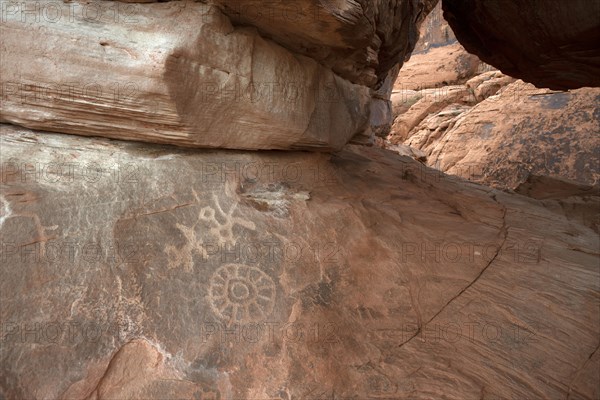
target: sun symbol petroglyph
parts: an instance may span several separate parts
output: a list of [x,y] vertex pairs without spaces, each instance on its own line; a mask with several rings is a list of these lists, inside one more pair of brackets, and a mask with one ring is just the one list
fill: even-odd
[[236,264],[228,264],[217,269],[211,278],[208,296],[211,307],[215,314],[230,325],[234,323],[247,323],[261,320],[270,314],[273,310],[275,299],[276,289],[273,280],[261,270],[255,267]]

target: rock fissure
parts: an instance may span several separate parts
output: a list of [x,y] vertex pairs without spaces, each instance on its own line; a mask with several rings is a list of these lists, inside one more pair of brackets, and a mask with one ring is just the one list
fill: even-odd
[[573,376],[573,377],[569,383],[567,389],[567,400],[570,400],[572,392],[573,385],[579,376],[581,372],[592,359],[595,354],[600,350],[600,343],[599,343],[594,350],[584,362],[581,367],[576,370]]
[[[502,250],[502,249],[508,238],[508,228],[506,225],[506,216],[507,210],[506,206],[503,206],[504,209],[503,214],[503,224],[499,231],[500,236],[502,240],[491,260],[484,266],[476,277],[466,286],[462,289],[454,296],[437,312],[423,325],[425,326],[430,323],[440,314],[453,302],[476,283],[482,276],[485,272],[494,262]],[[410,342],[422,332],[423,326],[419,325],[416,333],[398,346],[400,348]]]

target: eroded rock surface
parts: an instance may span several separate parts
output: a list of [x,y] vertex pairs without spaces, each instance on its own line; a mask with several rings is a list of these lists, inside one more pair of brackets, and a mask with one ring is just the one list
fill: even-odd
[[561,90],[600,85],[600,2],[593,0],[534,0],[525,2],[520,0],[444,0],[442,4],[445,17],[461,44],[470,52],[509,75],[534,84],[539,87]]
[[463,84],[469,79],[479,74],[484,66],[476,56],[469,54],[458,42],[445,46],[433,48],[425,52],[413,55],[409,61],[404,64],[394,85],[394,91],[405,90],[419,90],[431,88],[438,88],[458,84]]
[[236,22],[257,27],[263,34],[297,53],[306,55],[329,67],[339,75],[353,82],[370,87],[375,87],[386,79],[389,70],[406,59],[411,53],[419,38],[419,26],[439,0],[345,0],[333,2],[324,0],[299,0],[293,2],[256,0],[206,0],[210,3],[217,4]]
[[[346,81],[312,59],[295,54],[259,36],[254,28],[237,28],[215,7],[193,2],[175,2],[144,4],[125,4],[113,2],[74,3],[63,5],[70,13],[55,21],[33,15],[23,21],[20,12],[9,13],[2,25],[2,105],[0,119],[25,126],[60,132],[191,146],[250,149],[339,148],[355,134],[366,128],[369,116],[370,89]],[[96,18],[86,17],[92,8],[103,10]],[[31,44],[23,50],[23,42]]]
[[[2,94],[0,121],[50,131],[198,147],[245,149],[299,149],[338,150],[357,134],[369,135],[392,124],[388,95],[381,97],[391,73],[411,52],[418,38],[418,27],[437,0],[407,0],[372,2],[345,1],[334,4],[314,0],[298,2],[224,1],[202,2],[185,1],[141,4],[101,1],[43,4],[9,3],[3,10],[0,38],[3,54],[0,62]],[[30,43],[25,51],[23,43]]]
[[457,40],[447,21],[443,17],[442,3],[440,0],[423,22],[420,29],[420,37],[415,47],[414,52],[418,54],[431,48],[434,48],[449,45],[457,42]]
[[[484,184],[513,189],[525,181],[529,175],[543,175],[558,178],[564,178],[586,184],[597,185],[600,179],[600,89],[585,88],[567,92],[554,92],[518,81],[508,86],[497,95],[488,98],[471,109],[455,117],[451,125],[440,131],[436,126],[426,127],[410,138],[406,143],[423,151],[428,155],[428,164],[448,173],[462,176]],[[429,137],[434,132],[436,137]]]
[[471,399],[550,398],[592,399],[598,397],[599,272],[599,239],[591,229],[537,200],[491,189],[441,174],[406,157],[382,149],[351,146],[337,154],[190,150],[37,132],[3,125],[0,137],[2,169],[0,239],[2,243],[0,392],[5,399],[238,398],[304,399],[349,398]]

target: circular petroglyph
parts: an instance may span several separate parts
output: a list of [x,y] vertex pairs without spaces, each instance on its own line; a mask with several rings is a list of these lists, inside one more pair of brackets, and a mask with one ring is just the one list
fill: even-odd
[[263,319],[273,311],[276,289],[273,280],[266,274],[258,268],[239,264],[228,264],[217,269],[211,278],[208,297],[211,307],[216,315],[229,323],[248,323]]

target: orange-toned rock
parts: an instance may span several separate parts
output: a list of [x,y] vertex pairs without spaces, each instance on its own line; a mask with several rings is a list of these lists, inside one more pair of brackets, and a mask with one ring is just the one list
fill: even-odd
[[447,176],[391,151],[352,145],[340,153],[202,151],[37,132],[1,125],[0,239],[2,264],[0,284],[0,398],[6,399],[249,399],[395,398],[400,399],[594,398],[598,392],[598,339],[600,324],[598,288],[600,241],[594,231],[554,206],[546,208],[546,202],[485,187]]
[[469,79],[477,75],[483,67],[478,58],[466,52],[460,44],[455,43],[449,45],[430,49],[426,52],[415,54],[403,66],[394,85],[394,90],[419,90],[431,88],[437,88],[464,83]]
[[466,84],[473,94],[475,101],[480,102],[491,96],[496,94],[502,88],[515,81],[515,79],[505,75],[498,71],[488,71],[472,78],[466,82]]
[[[397,116],[392,126],[391,131],[388,137],[389,141],[395,144],[406,141],[412,134],[414,129],[425,119],[430,115],[443,110],[451,104],[453,108],[460,104],[465,105],[474,104],[474,99],[471,92],[465,85],[456,85],[433,89],[428,89],[417,92],[415,95],[405,91],[398,93],[398,97],[392,96],[392,101],[397,101],[401,108],[405,103],[407,106],[414,102],[408,110]],[[401,100],[407,100],[403,103],[400,103]]]
[[428,165],[434,165],[446,173],[458,175],[482,183],[507,188],[515,188],[531,175],[538,175],[569,179],[588,184],[598,184],[600,180],[600,144],[597,139],[600,132],[600,89],[585,88],[566,92],[554,92],[543,89],[537,89],[531,85],[518,81],[506,87],[499,95],[490,97],[460,116],[452,128],[432,141],[407,143],[424,151],[428,156]]

